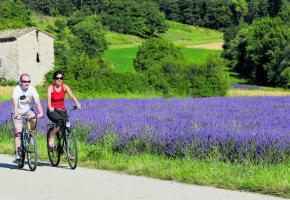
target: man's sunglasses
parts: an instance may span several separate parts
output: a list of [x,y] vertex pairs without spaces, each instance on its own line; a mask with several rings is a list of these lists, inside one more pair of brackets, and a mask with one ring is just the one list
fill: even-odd
[[63,77],[56,77],[53,79],[58,80],[63,80]]
[[21,80],[22,83],[31,83],[30,79],[29,81],[25,81]]

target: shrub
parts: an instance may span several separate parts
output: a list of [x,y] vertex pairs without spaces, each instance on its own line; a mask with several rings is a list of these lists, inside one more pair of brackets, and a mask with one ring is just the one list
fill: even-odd
[[14,86],[18,83],[14,80],[9,80],[3,77],[0,77],[0,86]]
[[134,59],[134,66],[136,71],[139,72],[145,71],[154,68],[158,67],[159,64],[169,59],[172,60],[185,60],[181,51],[181,49],[175,46],[170,42],[160,38],[153,38],[146,40],[139,48],[137,54],[136,59]]
[[220,58],[216,57],[210,57],[205,66],[189,65],[184,58],[181,50],[173,45],[173,44],[162,39],[154,38],[146,41],[144,44],[140,46],[137,55],[137,57],[134,61],[134,65],[137,72],[147,75],[148,85],[152,87],[156,91],[161,92],[166,96],[193,96],[197,97],[206,96],[204,97],[211,96],[225,95],[228,86],[227,81],[222,72],[222,66],[223,64]]

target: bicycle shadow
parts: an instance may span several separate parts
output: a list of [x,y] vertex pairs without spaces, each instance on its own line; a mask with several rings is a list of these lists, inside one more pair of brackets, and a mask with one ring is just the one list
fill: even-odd
[[45,162],[38,161],[38,162],[37,166],[40,167],[52,167],[58,169],[56,168],[66,169],[70,169],[70,167],[65,165],[59,165],[55,167],[50,164],[51,163]]
[[23,168],[19,168],[17,164],[18,163],[13,164],[7,163],[0,163],[0,168],[4,168],[8,169],[17,170],[30,171],[27,169]]
[[[0,163],[0,168],[4,168],[13,170],[17,170],[30,171],[29,169],[23,168],[19,168],[16,162],[14,161],[13,160],[13,164],[9,163]],[[39,162],[38,160],[37,165],[37,167],[53,167],[50,163],[44,162]],[[61,165],[58,166],[53,168],[69,169],[70,169],[69,166]],[[25,165],[28,165],[27,161],[25,161]]]

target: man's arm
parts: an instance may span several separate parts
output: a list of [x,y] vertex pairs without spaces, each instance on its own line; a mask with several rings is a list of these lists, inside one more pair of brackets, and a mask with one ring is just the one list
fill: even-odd
[[14,98],[13,99],[13,108],[14,118],[18,119],[22,118],[21,117],[18,112],[18,99]]
[[38,117],[40,117],[40,118],[44,116],[44,115],[42,107],[39,96],[35,96],[34,99],[37,106],[38,112],[39,112]]

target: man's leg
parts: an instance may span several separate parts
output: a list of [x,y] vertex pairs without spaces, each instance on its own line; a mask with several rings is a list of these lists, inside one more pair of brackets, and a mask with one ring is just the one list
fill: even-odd
[[14,122],[14,133],[15,149],[16,154],[15,158],[18,159],[20,159],[19,154],[19,152],[21,144],[21,136],[22,128],[23,124],[22,126],[22,121],[20,120],[15,119]]
[[29,111],[25,114],[28,119],[30,119],[29,121],[31,129],[31,130],[35,130],[36,128],[36,119],[32,119],[30,118],[34,118],[36,116],[34,112],[30,110],[31,111]]

